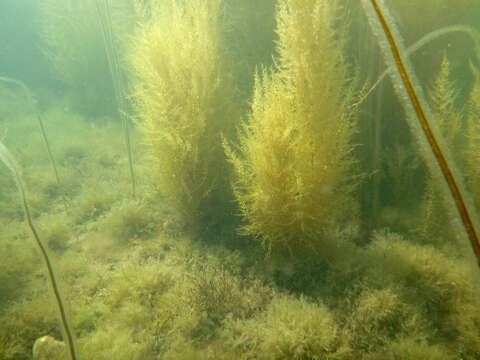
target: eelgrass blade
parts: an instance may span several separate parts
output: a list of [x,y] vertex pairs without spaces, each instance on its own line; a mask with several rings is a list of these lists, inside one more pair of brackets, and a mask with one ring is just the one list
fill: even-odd
[[26,196],[25,186],[24,186],[19,167],[12,156],[4,145],[0,141],[0,160],[9,168],[15,181],[21,197],[21,200],[28,226],[33,235],[36,246],[39,250],[46,267],[48,279],[52,288],[60,319],[61,326],[63,331],[64,339],[67,346],[67,353],[70,360],[77,360],[74,340],[73,336],[58,285],[50,259],[46,248],[40,239],[32,220]]
[[113,29],[111,17],[111,10],[109,0],[97,0],[95,1],[97,12],[97,16],[99,24],[101,28],[105,51],[111,74],[118,111],[123,121],[126,151],[127,151],[132,188],[132,195],[134,199],[136,195],[136,183],[133,163],[133,159],[128,117],[126,113],[125,96],[125,87],[120,68],[117,51],[116,50],[113,37]]
[[[472,211],[467,205],[460,183],[461,178],[454,174],[453,167],[447,160],[445,153],[427,117],[428,107],[420,98],[412,80],[413,74],[409,69],[406,51],[398,43],[394,34],[394,30],[387,20],[385,12],[376,0],[361,0],[372,27],[377,36],[388,66],[394,66],[398,72],[390,72],[395,88],[401,99],[407,114],[407,118],[410,122],[409,124],[413,129],[416,136],[423,132],[425,138],[451,195],[471,244],[478,263],[480,264],[480,244],[477,232],[471,215]],[[414,117],[418,120],[415,124]]]

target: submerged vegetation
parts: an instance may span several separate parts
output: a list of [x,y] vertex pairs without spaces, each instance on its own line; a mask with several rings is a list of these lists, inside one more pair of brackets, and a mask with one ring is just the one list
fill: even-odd
[[139,127],[147,144],[152,163],[152,173],[165,200],[179,217],[196,229],[210,216],[212,210],[219,214],[224,201],[226,184],[225,157],[222,152],[220,134],[228,131],[235,115],[231,95],[231,86],[224,63],[225,51],[220,30],[222,0],[193,0],[188,2],[172,1],[164,5],[137,6],[143,22],[138,31],[131,61],[135,80],[134,99],[139,120]]
[[[390,64],[371,70],[361,60],[365,50],[379,58],[378,49],[372,45],[357,54],[358,43],[370,38],[366,15],[350,16],[340,0],[281,0],[277,2],[218,0],[119,1],[112,10],[111,39],[119,51],[119,73],[130,81],[124,87],[132,104],[136,125],[131,138],[136,162],[137,194],[133,200],[121,124],[113,102],[114,92],[103,45],[95,33],[100,25],[84,17],[96,8],[93,0],[79,3],[41,0],[46,52],[62,80],[69,85],[66,96],[42,91],[42,84],[30,87],[40,95],[37,110],[28,106],[21,91],[0,81],[0,139],[16,158],[27,188],[31,216],[53,264],[62,293],[65,316],[73,331],[78,359],[265,360],[480,359],[480,277],[469,244],[455,223],[454,208],[444,201],[445,192],[404,122],[406,116],[386,80],[371,92],[364,92]],[[65,331],[60,328],[41,259],[35,251],[18,200],[15,183],[4,168],[0,170],[0,359],[21,360],[34,359],[66,359]],[[433,61],[420,77],[438,137],[457,164],[456,173],[463,174],[473,203],[480,204],[480,136],[480,99],[479,50],[471,46],[460,55],[435,36],[432,43],[410,55],[415,71],[423,53]],[[35,117],[40,110],[62,184],[58,184]],[[361,194],[372,182],[378,186],[377,219]],[[236,33],[254,19],[263,19],[252,32]],[[400,14],[416,2],[391,3]],[[257,37],[269,47],[243,49]],[[372,132],[384,139],[373,152]],[[480,6],[466,0],[460,4],[480,13]],[[408,31],[412,44],[426,34]],[[376,169],[369,168],[369,158],[379,155]]]
[[[88,116],[109,115],[115,114],[116,106],[114,89],[102,35],[102,27],[98,20],[96,4],[97,0],[87,0],[80,2],[72,0],[41,0],[38,4],[43,16],[42,23],[45,55],[49,58],[58,78],[70,88],[69,104],[75,112],[80,112]],[[120,57],[125,56],[125,38],[133,27],[134,21],[131,15],[133,7],[130,0],[117,0],[112,8],[112,21],[116,38],[113,39],[120,49]]]
[[309,251],[320,252],[322,247],[320,240],[330,226],[342,226],[346,209],[355,217],[352,193],[356,185],[353,179],[353,167],[354,163],[352,137],[355,130],[355,115],[352,109],[355,89],[354,82],[348,75],[348,67],[343,57],[345,29],[337,29],[337,25],[343,21],[339,17],[339,5],[337,1],[281,1],[278,7],[277,24],[279,58],[271,75],[266,70],[257,75],[251,113],[240,134],[240,154],[234,153],[227,144],[226,150],[237,174],[234,181],[235,194],[247,224],[243,226],[243,233],[260,239],[268,249],[294,253]]

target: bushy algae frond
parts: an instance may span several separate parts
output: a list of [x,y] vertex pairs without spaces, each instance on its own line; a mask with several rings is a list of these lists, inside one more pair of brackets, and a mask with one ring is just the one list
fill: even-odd
[[211,203],[224,186],[226,175],[224,171],[226,161],[221,147],[220,132],[224,131],[232,115],[229,111],[227,78],[223,65],[220,28],[222,0],[196,0],[188,1],[172,0],[152,7],[147,13],[136,37],[132,60],[133,73],[136,78],[134,97],[140,128],[148,146],[153,166],[153,174],[159,189],[166,196],[166,202],[186,223],[195,225],[217,206]]
[[69,356],[70,360],[75,360],[77,359],[72,331],[65,310],[53,269],[53,267],[49,257],[45,246],[40,239],[32,220],[26,196],[25,189],[21,176],[20,170],[12,156],[3,144],[0,141],[0,160],[9,168],[16,183],[21,196],[22,205],[24,210],[27,222],[35,241],[35,243],[39,250],[46,267],[48,279],[52,288],[58,309],[61,325],[67,347],[67,353]]
[[352,195],[355,184],[352,175],[354,164],[352,137],[355,130],[355,114],[352,110],[354,83],[348,74],[348,67],[343,52],[346,39],[345,30],[339,27],[340,2],[335,0],[284,0],[279,3],[277,16],[278,50],[279,57],[271,74],[266,71],[257,76],[251,113],[240,137],[240,151],[236,152],[226,146],[227,153],[235,169],[234,190],[247,224],[243,225],[243,232],[260,239],[268,249],[298,253],[307,250],[322,251],[318,239],[327,228],[337,225],[346,216],[354,217],[355,211],[349,212],[354,204]]
[[[473,194],[476,206],[480,206],[480,125],[480,71],[472,65],[471,66],[475,81],[470,94],[469,104],[470,106],[468,118],[468,160],[467,158],[469,183],[470,190]],[[477,59],[480,59],[480,51],[477,55]]]
[[[457,159],[460,155],[460,146],[462,114],[457,104],[458,100],[458,92],[453,81],[450,79],[451,65],[445,53],[442,61],[440,71],[435,80],[430,93],[431,104],[433,119],[445,140],[446,146]],[[455,235],[445,226],[448,224],[448,213],[443,200],[443,194],[440,190],[433,174],[429,172],[426,184],[426,191],[423,211],[425,215],[423,219],[422,234],[425,239],[442,239],[451,238]]]

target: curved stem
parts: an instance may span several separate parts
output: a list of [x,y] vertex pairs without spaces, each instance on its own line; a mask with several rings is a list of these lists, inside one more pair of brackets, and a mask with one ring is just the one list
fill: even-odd
[[35,97],[33,93],[22,81],[6,77],[0,77],[0,81],[7,82],[20,86],[24,92],[28,102],[36,112],[37,118],[44,141],[46,145],[49,158],[52,165],[57,183],[58,186],[61,187],[61,183],[60,179],[55,160],[54,161],[53,153],[50,146],[41,115],[36,106],[36,102]]
[[[439,37],[453,32],[463,32],[469,35],[475,44],[476,47],[480,48],[480,34],[472,27],[464,25],[452,25],[434,31],[426,35],[409,47],[406,51],[406,55],[409,56],[430,42]],[[375,82],[370,88],[359,100],[354,106],[360,106],[376,88],[379,84],[385,77],[394,68],[390,66],[379,76]]]
[[41,240],[33,223],[29,207],[26,196],[25,187],[22,180],[19,168],[11,155],[4,145],[0,141],[0,160],[10,169],[18,188],[21,198],[22,205],[29,228],[34,238],[34,240],[39,250],[46,267],[48,279],[54,295],[58,310],[61,324],[70,360],[77,360],[74,339],[68,319],[53,268],[53,267],[46,248]]
[[[362,0],[372,25],[379,37],[383,34],[380,43],[387,61],[391,63],[392,73],[392,78],[403,101],[406,108],[407,118],[412,112],[412,125],[415,117],[418,122],[441,173],[457,209],[459,215],[469,239],[478,263],[480,264],[480,244],[479,239],[470,210],[467,206],[462,190],[452,168],[448,162],[439,142],[435,136],[431,125],[427,117],[426,112],[427,106],[423,104],[418,95],[413,82],[414,75],[408,73],[408,58],[406,51],[402,52],[401,46],[398,46],[394,34],[395,29],[391,27],[384,12],[379,4],[376,0]],[[394,67],[398,71],[398,77],[393,70]],[[371,8],[367,5],[371,3]]]

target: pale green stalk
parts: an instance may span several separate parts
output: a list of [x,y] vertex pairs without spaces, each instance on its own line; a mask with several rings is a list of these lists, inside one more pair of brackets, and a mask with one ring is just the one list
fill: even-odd
[[48,279],[52,288],[59,315],[60,321],[64,336],[64,339],[67,346],[67,353],[70,360],[77,360],[73,335],[71,329],[60,292],[59,287],[54,272],[53,267],[46,248],[40,239],[36,229],[34,226],[27,201],[24,183],[21,177],[20,170],[13,157],[4,145],[0,141],[0,159],[10,170],[15,181],[21,197],[21,201],[29,228],[34,238],[35,243],[39,250],[42,258],[46,267]]

